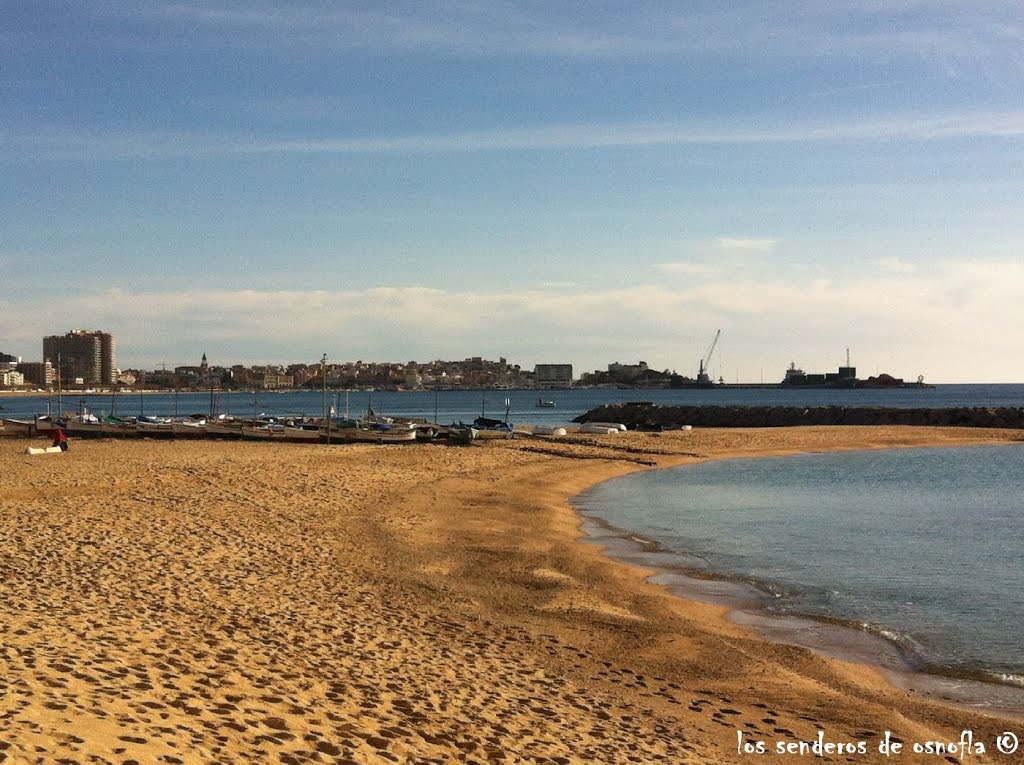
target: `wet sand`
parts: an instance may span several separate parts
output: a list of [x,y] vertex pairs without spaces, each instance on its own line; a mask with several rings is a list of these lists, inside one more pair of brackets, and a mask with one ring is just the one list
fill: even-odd
[[[876,746],[887,730],[904,742],[955,741],[969,728],[989,752],[980,762],[1014,762],[994,751],[994,736],[1021,723],[949,706],[895,689],[877,671],[768,641],[725,618],[726,607],[683,600],[580,540],[580,522],[566,500],[591,484],[629,471],[702,459],[819,450],[998,442],[1022,438],[1019,431],[875,427],[697,431],[559,440],[520,439],[461,448],[436,445],[324,447],[286,444],[76,440],[67,454],[26,457],[27,438],[0,438],[3,490],[0,494],[0,758],[13,762],[655,762],[678,763],[792,762],[807,757],[836,762],[943,762],[943,758],[906,752],[898,758],[880,756]],[[815,740],[822,729],[826,742],[868,742],[866,755],[741,755],[737,736],[768,744]]]

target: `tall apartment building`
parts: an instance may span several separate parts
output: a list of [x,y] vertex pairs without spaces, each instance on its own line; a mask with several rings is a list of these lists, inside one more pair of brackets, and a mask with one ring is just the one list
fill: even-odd
[[571,388],[573,380],[573,369],[571,364],[536,364],[534,369],[535,377],[535,385],[539,388]]
[[74,329],[63,336],[49,336],[43,338],[43,356],[45,361],[49,361],[56,367],[62,384],[69,385],[76,384],[79,379],[86,385],[111,385],[115,383],[116,369],[116,341],[113,335],[103,332]]

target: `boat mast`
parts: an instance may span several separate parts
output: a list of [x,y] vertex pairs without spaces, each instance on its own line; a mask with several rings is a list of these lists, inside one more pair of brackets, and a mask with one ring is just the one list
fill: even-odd
[[327,385],[326,366],[327,356],[325,352],[321,358],[322,390],[322,416],[325,423],[328,419],[327,402]]
[[324,353],[321,360],[322,382],[322,391],[323,421],[326,427],[326,433],[327,443],[330,444],[331,432],[331,418],[327,408],[327,382],[326,367],[327,355]]

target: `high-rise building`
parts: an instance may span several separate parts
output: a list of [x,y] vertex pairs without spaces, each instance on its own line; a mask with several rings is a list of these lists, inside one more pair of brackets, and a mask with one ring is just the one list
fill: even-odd
[[56,368],[62,384],[73,385],[80,380],[83,385],[111,385],[115,383],[116,369],[116,341],[113,335],[104,332],[75,329],[62,336],[49,336],[43,338],[43,355],[45,361],[50,361]]
[[571,364],[535,364],[535,385],[539,388],[571,388],[573,379],[573,369]]

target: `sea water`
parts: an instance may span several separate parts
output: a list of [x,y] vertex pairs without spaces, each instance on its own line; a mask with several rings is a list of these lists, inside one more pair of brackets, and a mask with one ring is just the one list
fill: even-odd
[[[951,384],[922,389],[825,389],[803,388],[627,389],[515,390],[367,391],[311,390],[213,393],[209,391],[183,392],[99,394],[65,391],[59,400],[56,394],[12,397],[0,397],[0,416],[31,419],[36,414],[75,412],[84,407],[95,414],[183,416],[189,414],[229,413],[241,417],[265,415],[300,415],[321,416],[325,408],[332,407],[337,414],[357,416],[372,408],[376,413],[420,417],[445,424],[479,417],[508,418],[516,424],[568,425],[576,417],[598,406],[645,400],[659,405],[776,406],[823,406],[921,408],[977,407],[1024,407],[1024,384]],[[555,408],[536,407],[538,398],[555,401]]]
[[[600,484],[576,498],[578,510],[622,532],[651,542],[639,561],[747,585],[757,594],[762,626],[779,623],[846,625],[845,633],[858,632],[884,637],[905,668],[948,678],[971,678],[999,684],[1024,685],[1024,498],[1024,444],[1020,445],[959,448],[901,449],[717,461],[631,475]],[[819,639],[813,626],[804,628],[809,646]],[[798,628],[786,638],[801,643]]]

